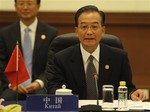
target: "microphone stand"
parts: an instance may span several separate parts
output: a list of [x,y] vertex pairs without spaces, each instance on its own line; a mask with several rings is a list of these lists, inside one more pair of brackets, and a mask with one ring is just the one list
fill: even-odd
[[94,76],[96,88],[97,96],[97,105],[99,105],[99,96],[98,87],[98,83],[97,85],[98,81],[97,83],[98,77],[98,75],[96,73]]
[[81,109],[80,107],[79,112],[101,112],[102,110],[101,106],[99,104],[99,99],[98,101],[99,97],[98,86],[97,84],[98,76],[96,73],[94,76],[96,89],[97,95],[97,105],[93,105],[89,104],[90,105],[85,105],[81,106]]

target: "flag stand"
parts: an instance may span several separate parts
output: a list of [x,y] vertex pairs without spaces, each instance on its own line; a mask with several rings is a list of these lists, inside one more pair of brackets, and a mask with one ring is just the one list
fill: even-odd
[[16,44],[17,48],[16,46],[17,49],[16,50],[16,102],[18,105],[18,40]]
[[17,84],[16,89],[16,104],[18,104],[18,70],[16,73],[17,78],[16,76],[16,86]]

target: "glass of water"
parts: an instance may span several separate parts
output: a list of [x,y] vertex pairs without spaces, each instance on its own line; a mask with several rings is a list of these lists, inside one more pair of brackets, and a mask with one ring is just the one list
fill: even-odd
[[114,103],[114,89],[113,85],[103,85],[103,93],[102,106],[103,110],[114,110],[113,101]]

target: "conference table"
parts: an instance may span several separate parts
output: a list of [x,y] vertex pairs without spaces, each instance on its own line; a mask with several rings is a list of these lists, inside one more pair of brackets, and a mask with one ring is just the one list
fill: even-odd
[[[150,112],[150,102],[135,101],[128,100],[128,108],[129,108],[128,112]],[[79,100],[79,109],[82,105],[86,105],[91,104],[96,105],[97,103],[97,101],[95,100]],[[116,100],[115,99],[113,104],[114,110],[112,111],[117,112],[118,112],[117,109],[118,105],[118,101]],[[102,100],[99,100],[99,105],[103,106],[102,105]],[[105,111],[103,112],[107,111],[111,111],[109,110],[102,110],[102,112]],[[123,111],[126,112],[128,111]]]
[[[129,100],[128,101],[128,105],[129,111],[127,112],[150,112],[150,102],[133,101]],[[79,108],[84,105],[90,105],[88,104],[95,105],[97,104],[97,101],[95,100],[79,100],[78,104]],[[29,111],[27,110],[27,106],[26,101],[18,101],[18,104],[22,106],[22,112],[49,112],[47,111]],[[12,104],[16,104],[16,102],[14,101],[7,101],[3,102],[3,104],[4,106]],[[114,109],[113,112],[119,112],[116,110],[118,101],[116,100],[114,100],[114,104],[113,105]],[[99,105],[102,105],[102,100],[99,100]],[[69,112],[75,112],[73,111],[66,111]],[[107,110],[102,110],[102,112],[105,111]],[[128,111],[123,111],[126,112]]]

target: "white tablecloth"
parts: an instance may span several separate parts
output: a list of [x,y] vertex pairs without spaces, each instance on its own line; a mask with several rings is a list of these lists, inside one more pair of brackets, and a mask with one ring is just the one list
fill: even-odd
[[[135,101],[128,100],[128,108],[131,109],[135,109],[133,110],[138,109],[138,110],[141,109],[146,110],[150,110],[150,102]],[[79,100],[79,107],[83,106],[81,105],[95,104],[96,106],[97,102],[96,100]],[[118,101],[116,100],[114,100],[114,105],[113,103],[114,108],[117,108],[118,106]],[[103,106],[102,105],[102,100],[99,100],[99,105]]]

